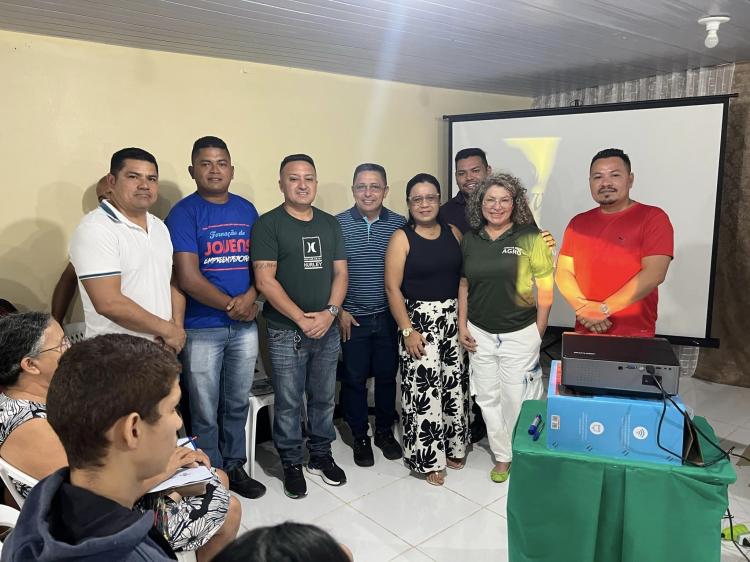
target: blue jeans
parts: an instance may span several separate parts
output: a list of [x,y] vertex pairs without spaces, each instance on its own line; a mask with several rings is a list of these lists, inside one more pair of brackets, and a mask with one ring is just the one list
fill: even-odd
[[186,341],[182,354],[183,373],[188,389],[193,432],[198,438],[198,445],[210,458],[212,466],[229,470],[245,463],[247,452],[245,429],[249,406],[249,398],[258,352],[258,338],[256,322],[234,324],[227,327],[218,328],[186,329]]
[[367,378],[373,376],[375,383],[375,431],[381,433],[390,432],[395,418],[396,376],[398,359],[397,326],[388,310],[376,314],[355,316],[359,326],[352,325],[350,339],[342,344],[344,368],[342,380],[341,397],[345,418],[355,438],[366,437],[368,429]]
[[303,438],[301,424],[303,397],[307,394],[307,421],[306,432],[311,461],[330,455],[330,445],[336,438],[333,422],[337,362],[340,349],[339,327],[334,323],[325,335],[319,339],[308,338],[300,331],[268,328],[268,344],[273,370],[272,382],[275,393],[273,434],[274,443],[284,466],[303,463]]

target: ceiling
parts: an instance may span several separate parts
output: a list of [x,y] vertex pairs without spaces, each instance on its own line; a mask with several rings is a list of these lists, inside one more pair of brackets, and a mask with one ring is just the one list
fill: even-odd
[[[134,47],[233,59],[449,88],[531,96],[632,79],[684,69],[750,59],[750,0],[366,0],[0,0],[0,28],[4,29]],[[710,50],[703,46],[705,31],[696,21],[708,13],[728,13],[733,20],[721,26],[719,47]]]

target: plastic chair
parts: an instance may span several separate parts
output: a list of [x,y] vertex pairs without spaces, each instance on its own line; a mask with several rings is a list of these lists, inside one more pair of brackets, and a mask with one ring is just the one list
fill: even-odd
[[[251,478],[255,478],[255,462],[254,464],[256,442],[257,420],[258,412],[263,408],[267,406],[272,406],[269,410],[269,419],[273,427],[273,406],[275,396],[273,392],[256,395],[252,394],[252,389],[249,398],[249,410],[245,428],[247,443],[247,461],[244,467],[246,471],[250,474]],[[257,389],[257,383],[269,381],[267,378],[260,378],[252,386]]]
[[[14,528],[17,522],[20,512],[12,507],[0,504],[0,527]],[[0,552],[2,552],[2,542],[0,542]]]
[[18,491],[12,482],[11,477],[14,480],[30,487],[34,487],[38,482],[37,480],[18,469],[8,463],[4,459],[0,458],[0,477],[19,507],[22,507],[25,500],[23,496]]
[[86,327],[85,322],[78,322],[66,324],[63,328],[65,334],[71,342],[73,344],[78,343],[84,340],[85,338]]

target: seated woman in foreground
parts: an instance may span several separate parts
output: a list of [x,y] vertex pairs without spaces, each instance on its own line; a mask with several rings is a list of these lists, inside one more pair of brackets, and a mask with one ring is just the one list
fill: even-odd
[[[5,389],[0,395],[0,455],[5,461],[33,478],[40,480],[68,464],[66,455],[61,443],[46,418],[47,391],[61,356],[71,346],[61,327],[48,313],[27,312],[0,317],[0,385]],[[206,485],[206,493],[183,497],[175,492],[158,498],[167,522],[161,530],[174,550],[195,550],[199,562],[210,560],[225,546],[235,538],[239,527],[241,509],[238,500],[230,496],[226,489],[226,475],[217,470],[214,479]],[[204,453],[177,446],[168,466],[163,474],[153,478],[149,488],[165,480],[181,467],[197,462],[209,463]],[[19,483],[14,483],[19,493],[26,498],[32,488]],[[144,509],[155,499],[149,494],[143,498],[137,507]]]

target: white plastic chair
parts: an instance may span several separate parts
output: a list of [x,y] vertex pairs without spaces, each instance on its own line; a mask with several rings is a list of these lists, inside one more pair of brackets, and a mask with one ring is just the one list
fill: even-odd
[[86,327],[85,322],[78,322],[74,323],[70,323],[63,326],[64,333],[68,338],[72,344],[82,342],[85,338]]
[[[257,420],[258,412],[266,406],[270,406],[269,413],[269,417],[272,428],[273,424],[273,408],[275,396],[273,392],[256,396],[251,393],[249,397],[249,410],[245,428],[247,443],[247,461],[245,465],[245,470],[250,474],[251,478],[255,478],[255,450],[256,444]],[[267,380],[259,377],[258,381]]]
[[[20,512],[12,507],[0,504],[0,527],[14,528],[17,522]],[[0,554],[2,551],[2,542],[0,542]]]
[[22,507],[25,500],[15,487],[11,479],[33,488],[38,482],[37,480],[18,469],[8,463],[4,459],[0,458],[0,477],[19,507]]

